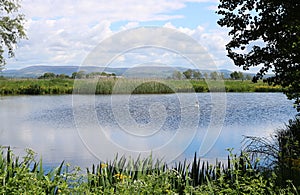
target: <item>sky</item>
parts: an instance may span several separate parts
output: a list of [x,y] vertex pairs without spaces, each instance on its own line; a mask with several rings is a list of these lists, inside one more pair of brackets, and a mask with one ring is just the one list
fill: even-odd
[[[6,69],[18,69],[34,65],[81,65],[92,50],[108,38],[124,31],[140,27],[163,27],[173,29],[189,36],[204,48],[219,69],[241,70],[241,68],[234,66],[232,62],[226,55],[225,45],[229,42],[228,29],[217,26],[217,21],[219,17],[215,12],[218,4],[218,0],[149,0],[145,1],[137,0],[113,0],[109,1],[105,0],[21,0],[21,12],[25,14],[26,20],[25,26],[28,39],[20,41],[16,49],[15,58],[7,60]],[[119,66],[125,66],[131,63],[148,64],[152,61],[148,57],[144,62],[141,60],[135,62],[140,52],[135,52],[134,57],[128,58],[129,55],[118,56],[128,63],[120,63]],[[163,58],[163,52],[156,56],[157,57]],[[167,59],[163,63],[168,64]]]

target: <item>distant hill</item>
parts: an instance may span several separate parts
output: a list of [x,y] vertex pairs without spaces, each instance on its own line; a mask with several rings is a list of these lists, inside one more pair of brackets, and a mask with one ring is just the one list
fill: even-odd
[[87,73],[96,72],[102,72],[104,69],[104,72],[114,73],[118,75],[120,75],[124,72],[125,72],[126,68],[107,68],[91,66],[79,67],[81,66],[30,66],[25,68],[17,70],[7,70],[3,71],[0,75],[7,77],[26,78],[35,78],[40,76],[47,72],[49,72],[57,74],[65,74],[71,76],[73,72],[78,72],[79,70],[84,71]]
[[157,66],[136,66],[138,67],[134,67],[126,69],[127,70],[123,72],[122,76],[130,78],[165,78],[172,77],[174,71],[178,71],[182,72],[187,70],[187,68],[179,67],[158,66]]
[[[114,73],[118,76],[121,76],[133,78],[166,78],[171,77],[175,70],[182,72],[186,71],[189,68],[179,67],[157,66],[141,66],[130,68],[116,68],[108,67],[84,66],[30,66],[25,68],[17,70],[5,70],[2,72],[0,72],[0,76],[15,78],[35,78],[40,76],[47,72],[51,72],[57,74],[65,74],[71,76],[73,72],[78,72],[79,70],[84,71],[87,73],[96,72],[101,72],[103,71],[109,73]],[[229,78],[232,71],[223,69],[218,71],[224,74],[225,78]],[[208,74],[213,71],[207,70],[199,70],[203,75],[206,71]],[[251,76],[255,75],[250,73],[244,73],[244,75],[250,74]]]

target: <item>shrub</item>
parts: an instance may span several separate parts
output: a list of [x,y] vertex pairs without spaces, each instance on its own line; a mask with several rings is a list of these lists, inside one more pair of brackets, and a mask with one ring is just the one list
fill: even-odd
[[296,118],[297,119],[289,120],[289,122],[284,129],[280,129],[276,131],[274,135],[270,138],[258,137],[251,137],[249,136],[245,138],[245,151],[251,153],[254,158],[261,157],[263,161],[261,168],[266,170],[269,172],[275,172],[277,176],[276,182],[282,186],[284,186],[291,181],[300,189],[300,120]]

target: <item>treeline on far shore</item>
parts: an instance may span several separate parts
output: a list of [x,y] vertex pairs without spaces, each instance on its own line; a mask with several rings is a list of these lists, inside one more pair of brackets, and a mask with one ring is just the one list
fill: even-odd
[[222,81],[208,80],[195,80],[157,79],[150,79],[152,78],[144,79],[121,78],[106,76],[102,77],[87,79],[76,79],[58,77],[47,79],[6,79],[4,78],[0,79],[0,95],[40,95],[63,94],[143,94],[158,94],[194,92],[281,92],[285,89],[279,86],[270,86],[266,83],[262,82],[254,83],[248,80],[226,80]]

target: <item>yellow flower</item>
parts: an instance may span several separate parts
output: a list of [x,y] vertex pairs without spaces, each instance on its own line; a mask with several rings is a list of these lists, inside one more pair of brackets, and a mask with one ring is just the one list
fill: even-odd
[[101,168],[105,168],[109,165],[106,164],[101,163]]
[[113,176],[120,180],[127,179],[125,178],[130,178],[130,176],[128,176],[121,174],[118,173]]

